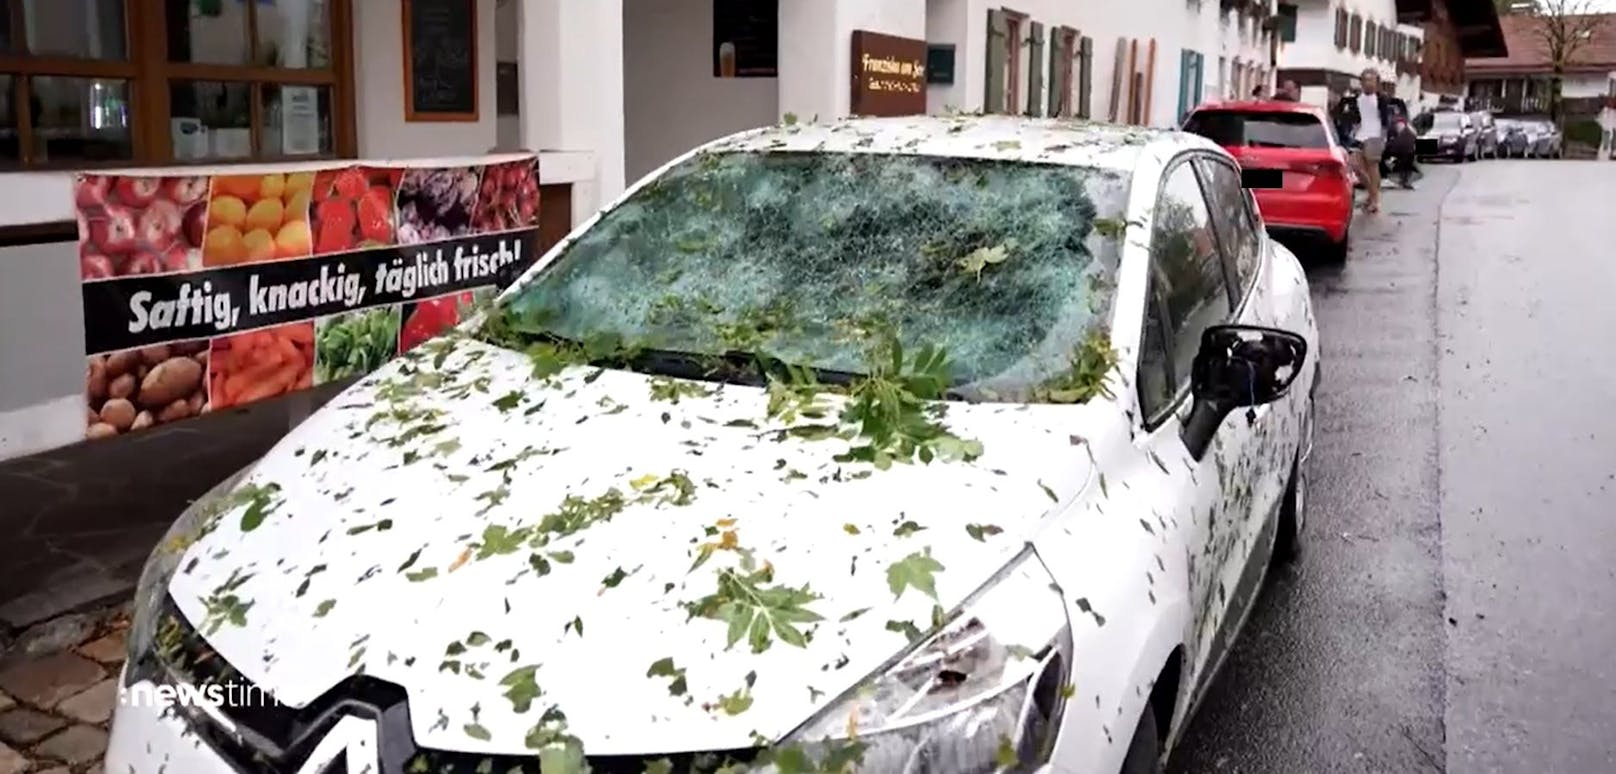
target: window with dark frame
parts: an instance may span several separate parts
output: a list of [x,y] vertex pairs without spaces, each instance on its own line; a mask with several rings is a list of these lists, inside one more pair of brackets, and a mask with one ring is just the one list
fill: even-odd
[[1335,16],[1335,45],[1339,48],[1346,48],[1348,41],[1348,12],[1343,8],[1337,8]]
[[352,109],[351,0],[0,0],[0,22],[9,34],[0,35],[0,94],[10,109],[0,110],[0,169],[44,169],[312,159],[350,157],[356,154]]
[[1357,53],[1362,50],[1362,44],[1363,18],[1356,14],[1351,14],[1348,35],[1348,47],[1352,52]]

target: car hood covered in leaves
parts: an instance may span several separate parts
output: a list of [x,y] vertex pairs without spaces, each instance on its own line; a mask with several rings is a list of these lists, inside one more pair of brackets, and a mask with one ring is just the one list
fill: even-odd
[[1083,406],[951,405],[944,422],[953,433],[982,442],[985,452],[974,461],[897,464],[886,470],[833,460],[848,442],[787,437],[767,417],[765,391],[574,366],[548,382],[533,379],[525,356],[467,340],[425,346],[365,379],[301,425],[257,465],[186,554],[170,588],[181,612],[242,675],[287,705],[304,706],[358,671],[405,687],[416,739],[423,747],[478,753],[523,753],[544,710],[555,707],[589,754],[629,754],[741,748],[786,734],[910,645],[905,631],[928,628],[937,607],[952,611],[1018,552],[1058,502],[1070,502],[1088,481],[1093,463],[1070,434]]

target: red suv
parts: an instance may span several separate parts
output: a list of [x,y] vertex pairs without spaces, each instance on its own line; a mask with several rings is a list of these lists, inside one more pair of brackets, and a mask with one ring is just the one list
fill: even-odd
[[1277,238],[1291,236],[1321,240],[1326,244],[1325,257],[1336,262],[1346,259],[1353,208],[1353,178],[1346,151],[1338,141],[1323,108],[1298,102],[1257,100],[1214,103],[1198,107],[1186,118],[1183,129],[1203,136],[1223,146],[1245,169],[1279,171],[1279,187],[1253,190],[1262,216],[1271,234]]

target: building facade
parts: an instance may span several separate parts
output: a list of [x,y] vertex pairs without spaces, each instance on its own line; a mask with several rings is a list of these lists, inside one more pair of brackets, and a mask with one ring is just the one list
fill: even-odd
[[[1509,15],[1501,19],[1508,50],[1508,56],[1466,59],[1465,68],[1468,77],[1467,94],[1470,104],[1478,109],[1490,109],[1505,115],[1540,115],[1549,113],[1553,67],[1546,43],[1546,35],[1561,34],[1544,30],[1545,21],[1537,17]],[[1598,14],[1564,26],[1565,33],[1588,32],[1586,39],[1570,50],[1571,55],[1561,79],[1561,94],[1565,115],[1582,119],[1596,115],[1604,101],[1616,95],[1616,14]]]
[[1302,88],[1303,100],[1325,106],[1357,83],[1363,70],[1375,69],[1415,110],[1457,100],[1462,93],[1464,53],[1489,53],[1502,50],[1502,38],[1491,3],[1466,0],[1287,0],[1278,7],[1281,27],[1279,79],[1296,81]]

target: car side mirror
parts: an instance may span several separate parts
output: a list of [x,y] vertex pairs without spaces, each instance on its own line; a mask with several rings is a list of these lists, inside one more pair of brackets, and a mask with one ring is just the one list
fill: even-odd
[[1229,414],[1240,408],[1252,409],[1276,401],[1286,395],[1305,364],[1308,346],[1304,338],[1294,333],[1278,329],[1240,325],[1223,325],[1210,327],[1203,333],[1200,347],[1193,361],[1191,382],[1193,405],[1182,431],[1182,439],[1193,457],[1199,461],[1208,449],[1218,428]]

